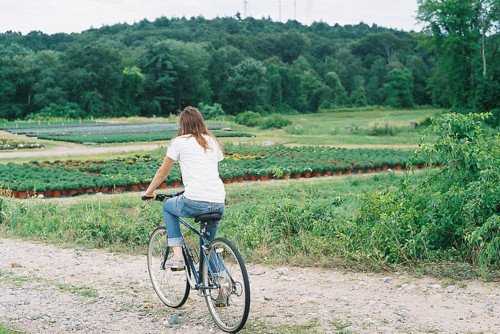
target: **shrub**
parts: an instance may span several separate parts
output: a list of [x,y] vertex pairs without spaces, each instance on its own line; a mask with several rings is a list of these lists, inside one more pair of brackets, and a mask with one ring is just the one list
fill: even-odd
[[280,115],[275,114],[265,118],[264,119],[259,126],[263,129],[268,129],[275,128],[279,129],[287,126],[291,124],[291,121]]
[[391,126],[387,123],[383,125],[375,124],[369,129],[368,134],[371,136],[393,136],[399,131],[395,127]]
[[426,177],[417,182],[406,179],[395,189],[366,196],[360,214],[355,221],[357,227],[353,236],[355,244],[365,243],[366,249],[365,255],[384,263],[412,263],[417,260],[456,259],[464,260],[480,267],[484,272],[500,269],[500,245],[498,211],[500,200],[500,134],[489,135],[481,122],[486,119],[486,114],[446,114],[433,123],[433,129],[438,138],[435,144],[424,146],[418,154],[429,162],[443,161],[447,164],[437,173]]
[[491,111],[491,118],[490,116],[487,120],[487,123],[493,127],[497,127],[496,128],[500,127],[500,107],[492,110]]
[[245,112],[238,114],[235,119],[235,122],[239,124],[251,127],[254,127],[260,124],[262,120],[262,116],[259,114],[255,112],[251,111],[245,111]]
[[43,120],[55,118],[85,118],[85,113],[77,104],[73,103],[68,103],[60,105],[61,104],[55,104],[51,103],[49,106],[45,107],[38,112],[29,116],[29,119],[36,120]]
[[294,135],[303,135],[305,132],[305,130],[303,126],[299,125],[293,125],[288,127],[284,130],[288,133]]
[[212,119],[220,116],[224,116],[226,114],[225,113],[221,105],[217,103],[215,103],[212,105],[201,103],[200,102],[199,109],[205,119]]

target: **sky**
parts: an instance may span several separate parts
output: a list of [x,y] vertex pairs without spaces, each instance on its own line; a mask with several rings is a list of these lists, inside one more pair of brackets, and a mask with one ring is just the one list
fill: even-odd
[[[192,16],[202,15],[207,18],[212,18],[218,16],[232,16],[239,12],[244,14],[244,0],[56,0],[0,0],[0,32],[10,31],[19,31],[25,34],[35,29],[47,33],[68,32],[78,32],[92,27],[96,28],[106,25],[125,22],[130,23],[136,22],[146,18],[150,20],[163,16],[171,17]],[[415,18],[417,6],[417,0],[248,0],[248,15],[258,18],[270,16],[274,20],[280,20],[280,1],[281,3],[281,21],[295,18],[294,2],[296,4],[296,19],[302,23],[309,24],[314,21],[322,21],[332,24],[356,24],[360,22],[405,30],[420,30]]]

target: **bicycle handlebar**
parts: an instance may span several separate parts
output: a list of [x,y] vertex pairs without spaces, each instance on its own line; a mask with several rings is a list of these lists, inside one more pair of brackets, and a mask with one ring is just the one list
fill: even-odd
[[179,196],[183,194],[185,192],[183,191],[173,194],[167,194],[163,193],[157,194],[153,197],[142,196],[141,199],[145,201],[150,200],[160,201],[162,202],[167,199]]

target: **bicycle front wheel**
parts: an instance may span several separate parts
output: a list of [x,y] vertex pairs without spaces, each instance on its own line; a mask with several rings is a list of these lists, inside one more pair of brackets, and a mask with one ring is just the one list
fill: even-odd
[[215,322],[219,328],[226,332],[235,333],[243,328],[248,318],[250,307],[250,285],[248,275],[244,261],[238,250],[229,240],[222,238],[217,238],[210,244],[207,256],[203,258],[202,274],[205,291],[204,295],[209,310]]
[[168,268],[165,268],[165,261],[172,256],[172,252],[169,252],[169,248],[167,244],[167,235],[165,227],[158,227],[151,233],[149,241],[147,260],[149,274],[154,290],[162,302],[166,305],[173,308],[181,307],[186,301],[189,295],[190,287],[185,271],[172,271]]

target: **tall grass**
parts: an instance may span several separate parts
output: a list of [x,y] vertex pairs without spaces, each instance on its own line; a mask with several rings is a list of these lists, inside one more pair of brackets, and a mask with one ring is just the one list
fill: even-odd
[[[220,228],[220,233],[236,241],[246,256],[257,262],[284,263],[290,261],[305,261],[309,263],[322,263],[331,262],[330,256],[344,256],[348,250],[341,248],[342,238],[338,239],[340,229],[352,219],[360,204],[359,199],[364,192],[390,187],[398,182],[401,177],[391,174],[368,177],[352,177],[336,180],[292,181],[267,184],[240,185],[236,184],[228,186],[228,206],[225,217]],[[74,204],[33,199],[24,201],[0,198],[0,229],[5,233],[23,237],[40,239],[52,242],[75,243],[91,247],[122,249],[135,251],[143,249],[153,228],[162,223],[161,204],[153,202],[143,202],[129,194],[117,197],[83,199]]]

